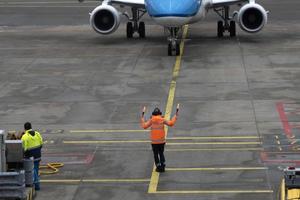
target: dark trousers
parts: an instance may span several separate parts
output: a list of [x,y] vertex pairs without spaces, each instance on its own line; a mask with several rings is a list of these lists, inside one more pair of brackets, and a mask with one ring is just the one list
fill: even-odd
[[164,166],[165,164],[164,149],[165,143],[161,144],[152,144],[152,148],[154,155],[155,165],[158,166]]

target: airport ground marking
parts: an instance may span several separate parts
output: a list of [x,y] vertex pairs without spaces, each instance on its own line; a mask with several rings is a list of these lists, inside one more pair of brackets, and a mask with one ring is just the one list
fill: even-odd
[[[64,139],[63,144],[111,144],[130,143],[149,143],[152,141],[146,140],[77,140],[65,140]],[[260,142],[169,142],[165,145],[170,146],[189,145],[259,145],[262,143]]]
[[178,149],[173,148],[173,149],[168,148],[167,150],[166,148],[166,151],[171,152],[178,152],[195,151],[262,151],[265,149],[261,148],[200,148],[186,149],[182,148]]
[[119,129],[112,130],[109,129],[105,130],[71,130],[68,132],[73,133],[137,133],[146,132],[150,132],[150,130],[142,130],[144,129],[136,130],[117,130]]
[[260,170],[268,170],[268,168],[266,167],[219,167],[215,168],[166,168],[166,171],[243,171]]
[[281,196],[280,194],[281,198],[281,200],[286,200],[285,195],[286,197],[285,190],[285,181],[286,180],[282,179],[280,188],[281,192]]
[[260,139],[260,137],[256,136],[189,136],[191,137],[187,136],[182,137],[178,136],[180,137],[169,137],[168,140],[218,140],[235,139]]
[[263,143],[259,142],[189,142],[175,143],[170,142],[165,145],[170,146],[187,145],[260,145]]
[[89,140],[85,141],[81,140],[82,141],[63,141],[64,144],[111,144],[128,143],[150,143],[150,141],[148,140]]
[[[171,118],[171,114],[174,103],[175,92],[176,88],[176,84],[177,78],[179,74],[184,47],[184,41],[187,36],[188,29],[188,25],[185,25],[183,29],[182,38],[180,45],[180,55],[175,57],[177,58],[176,59],[172,74],[172,79],[170,84],[169,93],[167,101],[167,103],[165,111],[165,119],[168,120]],[[155,171],[155,163],[153,166],[150,183],[148,189],[148,193],[154,193],[158,190],[157,189],[159,178],[159,173]],[[168,126],[165,126],[165,129],[166,137],[167,139],[168,130]]]
[[133,183],[146,182],[150,182],[150,179],[43,179],[42,178],[41,183],[66,183],[64,184],[73,183]]
[[171,190],[169,191],[157,191],[154,193],[159,194],[243,194],[260,193],[273,193],[273,190],[181,190]]

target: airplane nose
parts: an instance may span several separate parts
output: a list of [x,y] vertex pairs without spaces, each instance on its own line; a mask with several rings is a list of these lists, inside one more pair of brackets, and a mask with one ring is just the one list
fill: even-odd
[[145,0],[146,8],[150,16],[155,17],[168,17],[172,16],[173,17],[187,17],[192,16],[196,14],[199,8],[201,0]]

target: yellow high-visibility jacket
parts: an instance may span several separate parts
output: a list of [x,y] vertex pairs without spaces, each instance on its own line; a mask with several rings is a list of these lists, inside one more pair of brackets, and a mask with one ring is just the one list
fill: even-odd
[[21,139],[23,144],[24,153],[24,157],[27,158],[34,157],[34,160],[40,160],[41,158],[41,149],[43,144],[43,140],[39,132],[38,132],[31,129],[24,132],[26,133],[23,135]]

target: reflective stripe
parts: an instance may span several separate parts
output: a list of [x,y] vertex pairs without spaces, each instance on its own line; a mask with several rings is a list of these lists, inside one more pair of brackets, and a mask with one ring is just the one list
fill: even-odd
[[39,146],[28,148],[27,147],[27,151],[34,150],[42,147],[42,145],[39,145]]
[[[43,140],[39,132],[31,130],[27,130],[21,139],[23,143],[24,152],[24,156],[27,158],[34,157],[35,160],[40,158],[41,156],[41,150],[43,142]],[[32,135],[30,134],[31,132],[32,134]],[[34,131],[34,135],[33,133]]]
[[166,140],[164,139],[159,139],[155,140],[152,140],[152,143],[165,143]]
[[155,128],[151,127],[151,130],[164,130],[164,128]]

